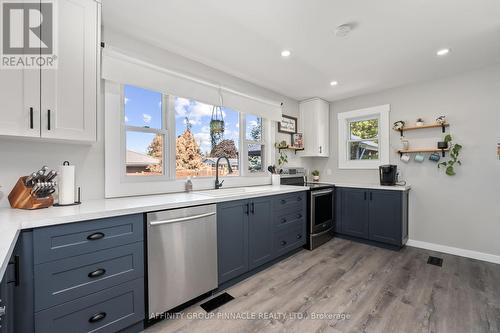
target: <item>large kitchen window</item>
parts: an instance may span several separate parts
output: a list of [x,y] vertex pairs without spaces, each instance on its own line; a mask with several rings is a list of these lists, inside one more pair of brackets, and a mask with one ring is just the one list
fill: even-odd
[[339,153],[339,168],[344,169],[377,169],[379,165],[388,163],[389,159],[389,105],[384,105],[376,107],[340,113],[338,115],[338,131]]
[[125,176],[131,180],[139,176],[143,179],[164,176],[172,180],[193,177],[215,177],[217,159],[223,156],[228,158],[232,171],[230,175],[226,160],[220,160],[219,176],[234,176],[263,174],[264,169],[266,140],[265,131],[265,120],[259,116],[235,111],[225,107],[215,106],[191,99],[166,95],[146,89],[124,84],[122,88],[123,102],[123,117],[124,129],[123,136],[124,164]]

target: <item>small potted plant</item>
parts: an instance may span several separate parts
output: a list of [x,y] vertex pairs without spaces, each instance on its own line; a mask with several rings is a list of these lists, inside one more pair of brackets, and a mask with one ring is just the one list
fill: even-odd
[[313,177],[313,181],[318,182],[320,178],[319,179],[320,172],[317,170],[313,170],[311,173],[311,174]]
[[424,126],[424,122],[422,118],[418,118],[416,122],[416,126],[419,127],[420,127]]

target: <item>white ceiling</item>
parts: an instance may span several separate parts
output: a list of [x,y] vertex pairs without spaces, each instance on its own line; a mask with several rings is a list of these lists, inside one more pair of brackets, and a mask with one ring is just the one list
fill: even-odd
[[[103,0],[103,27],[109,27],[231,74],[298,100],[316,96],[330,101],[377,91],[409,83],[434,79],[500,62],[500,0],[256,0]],[[353,22],[356,26],[349,36],[342,38],[335,37],[334,32],[337,25]],[[447,57],[439,58],[434,53],[445,46],[453,50]],[[292,51],[291,58],[285,59],[279,55],[284,48]],[[328,84],[332,79],[340,82],[335,88]]]

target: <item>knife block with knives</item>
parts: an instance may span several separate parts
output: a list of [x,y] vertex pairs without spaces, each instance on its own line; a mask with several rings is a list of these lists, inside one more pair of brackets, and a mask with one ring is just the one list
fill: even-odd
[[26,186],[26,180],[29,176],[23,176],[25,177],[20,177],[14,187],[10,193],[8,197],[10,204],[12,208],[26,209],[31,210],[35,209],[46,208],[52,206],[54,202],[54,197],[50,194],[47,196],[40,198],[34,193],[32,188]]
[[8,197],[10,204],[12,208],[29,209],[33,209],[46,208],[53,205],[54,199],[52,195],[55,191],[56,184],[55,179],[58,174],[56,170],[51,170],[47,173],[49,169],[47,166],[43,166],[41,169],[27,176],[21,177],[18,180]]

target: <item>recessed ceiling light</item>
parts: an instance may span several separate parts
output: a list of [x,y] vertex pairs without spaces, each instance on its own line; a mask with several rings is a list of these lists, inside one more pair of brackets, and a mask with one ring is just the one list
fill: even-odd
[[337,86],[338,85],[338,81],[331,81],[330,84],[332,86]]
[[445,49],[441,49],[436,52],[436,53],[438,56],[442,56],[447,55],[450,51],[450,49],[446,48]]
[[283,50],[281,53],[281,56],[284,57],[289,57],[291,55],[291,51],[287,50]]

